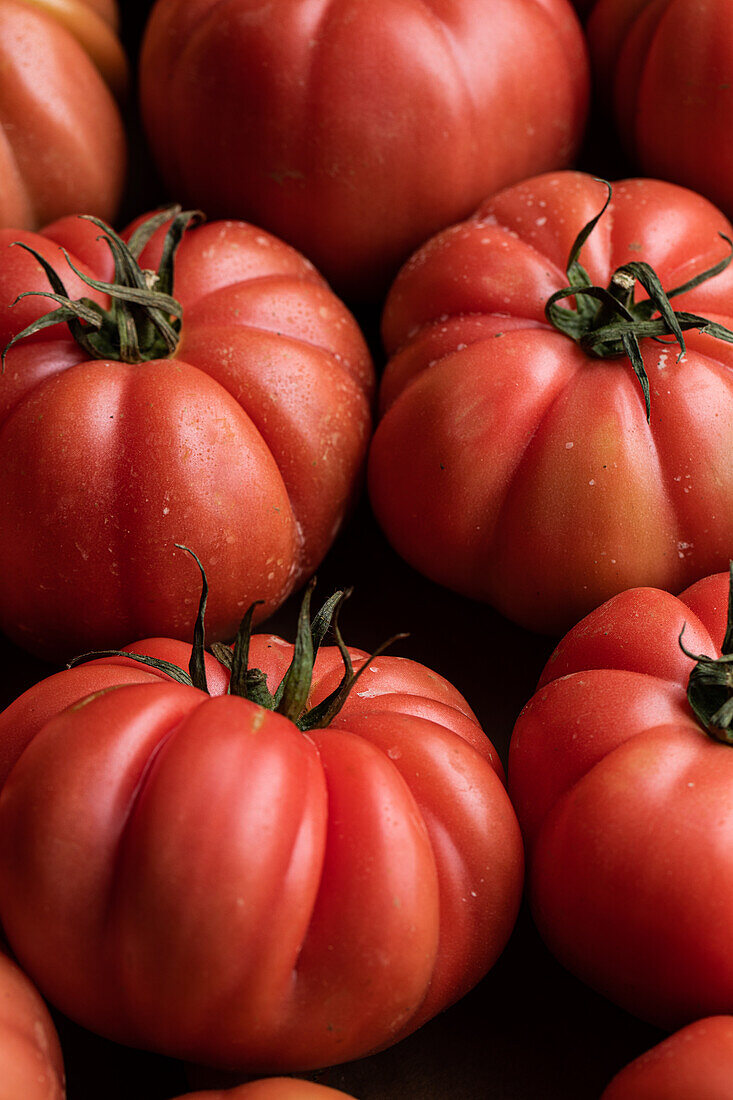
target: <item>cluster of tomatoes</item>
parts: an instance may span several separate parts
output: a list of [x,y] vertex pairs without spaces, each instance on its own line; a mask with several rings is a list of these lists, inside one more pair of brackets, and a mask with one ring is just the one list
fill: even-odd
[[[733,0],[600,0],[577,11],[563,0],[156,0],[120,38],[115,0],[0,0],[0,531],[0,626],[4,667],[0,738],[0,1100],[78,1100],[97,1095],[162,1099],[198,1086],[197,1100],[601,1096],[606,1100],[733,1100],[733,565],[733,226],[733,51],[719,28],[733,17]],[[606,184],[596,164],[630,164],[637,177]]]

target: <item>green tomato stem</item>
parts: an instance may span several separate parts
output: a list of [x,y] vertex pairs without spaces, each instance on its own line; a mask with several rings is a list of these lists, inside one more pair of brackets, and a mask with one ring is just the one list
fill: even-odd
[[[613,189],[607,181],[601,181],[608,188],[608,194],[601,210],[583,227],[573,243],[567,265],[568,286],[552,294],[545,305],[545,315],[550,324],[577,342],[588,355],[599,359],[628,355],[642,390],[647,422],[651,415],[650,391],[639,340],[650,337],[659,340],[670,335],[679,347],[678,362],[685,352],[684,330],[697,329],[726,342],[733,343],[733,331],[696,314],[675,311],[670,302],[671,297],[691,290],[725,270],[733,259],[733,242],[721,233],[730,248],[729,254],[716,264],[669,292],[665,291],[655,271],[645,262],[630,262],[617,269],[607,288],[594,286],[579,260],[580,251],[610,203]],[[633,299],[637,281],[644,288],[649,298],[637,302]],[[560,306],[560,301],[573,298],[575,307]]]
[[722,655],[718,658],[712,658],[705,655],[696,655],[687,650],[682,641],[684,626],[679,638],[679,644],[684,653],[696,662],[690,674],[687,695],[692,710],[705,731],[715,740],[733,746],[733,560],[730,565],[729,597],[726,632],[722,647]]
[[[351,589],[336,591],[311,620],[310,605],[315,582],[314,577],[306,588],[301,605],[291,663],[277,688],[272,693],[268,688],[265,674],[259,669],[249,667],[249,651],[255,609],[262,600],[254,603],[246,610],[232,648],[216,642],[211,648],[212,655],[230,672],[228,693],[242,697],[262,707],[282,714],[303,731],[327,727],[339,712],[365,668],[388,647],[408,635],[398,633],[377,648],[356,671],[340,631],[338,620],[343,603],[351,594]],[[164,660],[121,650],[109,650],[87,653],[75,658],[68,664],[69,668],[94,658],[121,656],[161,671],[176,681],[208,692],[205,664],[205,637],[204,622],[208,591],[208,584],[204,567],[197,555],[186,546],[176,544],[177,548],[184,550],[195,560],[201,574],[202,588],[195,624],[188,672]],[[320,646],[330,630],[339,649],[344,669],[340,684],[316,706],[308,708],[314,665]]]

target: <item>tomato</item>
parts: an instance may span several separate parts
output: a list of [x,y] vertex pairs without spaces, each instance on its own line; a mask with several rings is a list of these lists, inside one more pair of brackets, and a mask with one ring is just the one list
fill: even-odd
[[402,260],[434,231],[469,213],[485,194],[539,171],[570,165],[578,148],[586,115],[588,81],[585,43],[575,15],[566,0],[479,0],[381,1],[376,19],[372,2],[337,0],[319,4],[290,0],[264,5],[257,0],[161,0],[153,8],[143,43],[140,66],[141,107],[152,152],[172,193],[212,214],[248,217],[283,237],[308,255],[338,290],[349,298],[378,299]]
[[729,0],[707,0],[703,5],[695,0],[597,0],[587,24],[596,84],[616,119],[619,134],[634,162],[648,175],[665,178],[699,191],[721,207],[729,216],[733,214],[733,150],[724,136],[733,128],[733,104],[730,96],[733,47],[729,31],[733,10]]
[[[309,626],[306,599],[295,649],[276,636],[241,633],[235,651],[216,650],[234,666],[228,695],[223,676],[207,685],[217,696],[165,676],[144,683],[121,664],[91,664],[86,671],[118,676],[117,684],[72,702],[80,683],[65,691],[60,674],[52,686],[64,711],[50,717],[52,690],[32,688],[14,715],[26,747],[6,781],[0,799],[0,919],[13,949],[53,1003],[85,1026],[122,1043],[251,1073],[313,1068],[362,1056],[408,1034],[472,987],[497,959],[515,922],[523,881],[523,846],[498,759],[466,701],[445,679],[414,661],[331,645],[307,655],[322,615]],[[270,697],[295,655],[298,671],[287,673],[281,698]],[[351,675],[343,686],[345,661],[362,670],[356,686]],[[237,672],[242,653],[250,655],[247,676]]]
[[[163,307],[182,313],[182,328],[176,333],[152,295],[149,315],[139,314],[138,348],[122,349],[114,316],[95,334],[86,322],[75,322],[85,346],[80,348],[62,323],[39,329],[10,348],[0,384],[0,524],[5,534],[0,547],[0,626],[16,644],[45,656],[65,656],[151,634],[185,636],[197,592],[196,573],[178,569],[176,542],[196,546],[215,589],[209,612],[210,639],[233,637],[245,606],[256,596],[264,600],[260,615],[270,612],[317,566],[335,536],[359,486],[369,434],[373,367],[356,322],[302,255],[251,225],[232,221],[208,223],[188,230],[177,252],[174,290],[178,304],[164,294]],[[105,291],[88,287],[71,271],[58,246],[71,240],[90,262],[99,251],[99,228],[88,220],[66,219],[52,227],[51,237],[0,230],[0,345],[49,310],[48,299],[31,295],[10,306],[20,291],[48,292],[48,279],[38,261],[13,241],[21,240],[42,253],[62,278],[72,298],[105,303]],[[144,270],[166,263],[159,287],[170,282],[170,254],[161,261],[164,231],[160,229],[139,257]],[[172,347],[154,327],[151,318],[164,326]],[[89,275],[75,250],[73,263]]]
[[0,146],[0,227],[12,226],[32,229],[79,209],[110,220],[116,212],[124,181],[126,152],[123,125],[114,97],[123,93],[127,78],[127,60],[116,36],[117,8],[111,0],[1,0],[0,5],[0,126],[4,138]]
[[[157,669],[139,664],[133,659],[121,656],[93,660],[50,675],[28,689],[0,713],[0,789],[25,747],[49,719],[85,697],[114,687],[138,683],[156,683],[169,677]],[[126,651],[137,654],[145,654],[186,669],[190,655],[190,645],[174,639],[150,638],[126,647]],[[205,661],[209,688],[212,694],[225,693],[228,681],[224,668],[208,653]]]
[[187,1094],[177,1100],[335,1100],[346,1097],[345,1093],[322,1085],[292,1078],[279,1077],[263,1079],[226,1090],[211,1090]]
[[[615,592],[644,583],[677,591],[708,573],[725,567],[733,544],[733,369],[732,347],[723,340],[685,329],[686,351],[634,334],[650,301],[642,290],[628,317],[629,339],[638,339],[649,385],[650,420],[642,388],[618,335],[603,342],[607,329],[580,334],[584,345],[547,321],[546,304],[559,325],[605,325],[612,298],[605,290],[621,266],[641,261],[651,265],[669,292],[725,260],[731,225],[705,199],[672,185],[646,179],[615,183],[611,203],[580,249],[580,260],[602,301],[575,293],[584,311],[566,310],[552,296],[584,279],[576,257],[562,272],[577,235],[598,216],[608,192],[602,183],[580,173],[553,173],[524,182],[486,201],[472,218],[434,237],[405,265],[390,291],[383,315],[383,335],[390,358],[381,386],[382,417],[371,447],[369,481],[373,510],[395,549],[426,576],[471,597],[489,601],[506,616],[531,629],[558,634]],[[733,327],[733,271],[731,266],[675,299],[681,308]]]
[[603,1092],[601,1100],[691,1100],[730,1100],[733,1077],[733,1016],[717,1016],[696,1021],[671,1036],[621,1070]]
[[666,1027],[676,1027],[700,1016],[728,1011],[733,1003],[733,968],[727,918],[733,904],[733,712],[730,679],[733,644],[733,618],[726,620],[729,576],[718,574],[703,579],[678,598],[660,590],[642,587],[615,596],[570,630],[550,658],[534,695],[517,720],[510,747],[509,786],[528,848],[530,897],[536,923],[549,948],[569,970],[632,1013]]
[[57,1034],[49,1013],[41,997],[24,974],[5,954],[0,952],[0,1100],[64,1100],[65,1095],[63,1062]]

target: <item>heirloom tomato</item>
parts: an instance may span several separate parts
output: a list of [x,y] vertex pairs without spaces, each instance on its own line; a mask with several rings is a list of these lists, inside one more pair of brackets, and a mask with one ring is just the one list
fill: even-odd
[[[317,566],[332,541],[359,486],[369,433],[373,371],[366,345],[353,318],[301,254],[244,222],[214,222],[187,229],[176,254],[173,288],[173,253],[190,215],[178,214],[165,232],[165,212],[136,227],[128,247],[109,229],[86,219],[61,219],[46,236],[0,231],[0,346],[12,340],[0,386],[0,627],[19,645],[45,656],[65,655],[150,634],[183,636],[197,595],[193,574],[177,569],[175,543],[195,544],[216,587],[208,612],[211,638],[233,637],[245,606],[256,596],[264,601],[259,614],[269,613]],[[47,322],[49,279],[60,304]],[[65,259],[59,244],[67,244],[74,256]],[[75,302],[62,297],[59,279]]]
[[225,1090],[210,1090],[187,1094],[177,1100],[337,1100],[346,1098],[347,1094],[329,1087],[290,1077],[279,1077],[263,1079]]
[[588,96],[587,49],[576,16],[567,0],[428,0],[327,0],[317,3],[301,0],[160,0],[153,8],[143,44],[140,67],[141,106],[153,153],[172,193],[214,214],[248,217],[283,237],[308,255],[339,291],[352,298],[377,298],[408,254],[436,230],[469,213],[485,194],[532,174],[571,164],[582,136]]
[[509,766],[510,789],[528,848],[530,898],[536,923],[549,948],[568,969],[627,1010],[664,1027],[675,1027],[704,1015],[733,1009],[733,964],[728,925],[733,902],[733,611],[729,609],[729,575],[717,574],[699,581],[678,598],[658,589],[638,588],[615,596],[576,625],[557,646],[541,677],[537,691],[520,715],[511,740]]
[[[493,964],[511,932],[522,891],[523,857],[520,834],[495,752],[465,700],[445,679],[414,661],[346,648],[335,625],[336,646],[319,646],[344,594],[337,594],[309,624],[310,585],[303,602],[295,647],[272,635],[250,635],[251,608],[233,649],[214,647],[230,676],[205,674],[200,629],[187,674],[154,661],[158,682],[121,684],[87,695],[49,719],[50,693],[40,686],[41,705],[34,708],[31,689],[17,715],[26,745],[0,795],[0,919],[13,949],[53,1003],[84,1026],[124,1043],[207,1064],[257,1073],[308,1069],[359,1057],[395,1042],[467,992]],[[133,662],[129,654],[106,659]]]
[[123,126],[114,96],[123,94],[127,78],[127,61],[116,35],[117,9],[114,0],[0,0],[0,227],[11,226],[33,229],[51,220],[80,209],[107,219],[115,215],[125,175],[125,142]]
[[635,1060],[618,1073],[604,1091],[600,1100],[729,1100],[733,1095],[733,1016],[716,1016],[698,1020],[677,1032]]
[[[383,333],[390,359],[381,386],[382,417],[370,453],[370,493],[375,513],[396,551],[429,577],[469,596],[486,600],[524,627],[559,634],[613,593],[644,583],[677,590],[726,564],[733,545],[733,346],[733,268],[729,267],[731,225],[707,200],[673,185],[645,179],[615,183],[612,200],[600,218],[610,186],[581,173],[554,173],[526,181],[486,201],[471,219],[441,233],[415,254],[396,279],[384,308]],[[680,313],[675,314],[662,288],[679,298]],[[575,309],[559,304],[574,297]],[[688,331],[693,323],[708,332]],[[635,282],[643,288],[635,302]]]
[[56,1031],[47,1008],[40,995],[19,968],[0,949],[0,1100],[61,1100],[65,1097],[63,1061]]
[[620,137],[634,161],[646,174],[667,179],[694,189],[718,204],[729,216],[733,215],[733,145],[728,137],[733,129],[733,37],[730,32],[733,15],[732,0],[602,0],[596,2],[587,24],[596,85],[616,119]]

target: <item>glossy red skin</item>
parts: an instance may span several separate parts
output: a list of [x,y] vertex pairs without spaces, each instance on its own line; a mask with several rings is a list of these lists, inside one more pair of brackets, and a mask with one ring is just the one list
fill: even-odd
[[[545,301],[568,282],[564,269],[575,235],[599,211],[608,192],[602,184],[581,173],[556,173],[529,180],[486,201],[473,218],[434,237],[401,270],[386,302],[382,329],[390,359],[381,386],[382,418],[372,444],[369,465],[370,496],[377,517],[397,552],[428,577],[471,597],[490,602],[511,619],[530,629],[558,634],[617,591],[643,584],[676,591],[726,564],[733,544],[733,459],[733,356],[730,345],[691,333],[684,362],[677,364],[674,349],[646,339],[642,350],[651,387],[651,423],[647,425],[641,390],[627,358],[595,360],[544,321]],[[732,233],[728,222],[706,200],[668,184],[644,179],[615,183],[612,204],[582,250],[581,260],[595,283],[606,287],[615,268],[632,260],[647,260],[670,290],[726,256],[719,232]],[[733,268],[673,302],[733,326]]]
[[107,80],[120,92],[127,76],[125,58],[112,26],[116,13],[116,6],[75,0],[59,0],[55,3],[2,0],[0,7],[0,225],[35,229],[51,220],[80,209],[111,221],[116,212],[124,181],[126,154],[123,124]]
[[642,1055],[620,1071],[604,1091],[600,1100],[692,1100],[730,1100],[733,1093],[733,1018],[729,1016],[717,1016],[698,1020],[677,1032]]
[[264,1079],[246,1084],[227,1090],[210,1090],[187,1094],[177,1100],[332,1100],[347,1097],[342,1091],[306,1081],[293,1078],[280,1077]]
[[732,10],[729,0],[628,0],[598,0],[587,23],[596,85],[614,113],[620,137],[642,171],[648,175],[668,179],[703,193],[731,216],[733,212],[733,151],[724,136],[733,128],[733,104],[730,93],[733,64],[733,42],[729,33]]
[[630,1012],[666,1027],[676,1027],[698,1017],[727,1011],[733,1003],[733,973],[727,917],[733,904],[733,748],[713,740],[696,721],[685,696],[692,663],[677,642],[684,625],[684,643],[691,652],[719,656],[727,608],[727,573],[706,578],[678,598],[654,589],[635,589],[614,597],[571,630],[549,660],[536,693],[517,720],[510,748],[509,785],[529,854],[529,891],[536,924],[550,949],[568,969]]
[[[85,1026],[127,1044],[247,1072],[287,1072],[353,1059],[399,1040],[470,989],[496,960],[513,927],[522,887],[523,860],[520,834],[495,752],[463,698],[443,678],[410,660],[382,656],[371,663],[331,728],[302,735],[289,720],[232,695],[209,698],[193,688],[169,682],[127,684],[81,699],[49,720],[51,688],[15,710],[27,747],[5,783],[0,807],[0,916],[9,941],[50,1000]],[[289,661],[293,648],[271,635],[253,637],[249,663],[266,671],[273,687]],[[319,653],[311,702],[328,695],[342,675],[339,651],[326,648]]]
[[65,1095],[63,1062],[57,1034],[50,1015],[40,995],[19,968],[0,949],[0,1100],[64,1100]]
[[[20,646],[54,659],[151,635],[189,637],[200,581],[194,562],[184,566],[175,542],[194,548],[207,570],[212,592],[207,615],[209,640],[233,637],[248,603],[263,598],[260,617],[272,611],[321,562],[359,488],[370,428],[371,360],[355,321],[306,260],[289,247],[246,223],[214,222],[189,230],[177,253],[175,292],[184,309],[182,338],[174,357],[137,365],[89,360],[60,325],[10,349],[0,387],[0,524],[5,533],[0,550],[0,627]],[[49,307],[48,299],[32,297],[10,306],[21,289],[48,289],[42,270],[29,254],[9,243],[21,237],[45,249],[75,297],[84,292],[82,281],[71,276],[57,243],[70,240],[93,263],[99,230],[87,221],[68,219],[52,227],[53,240],[0,230],[0,344]],[[159,242],[153,241],[141,261],[153,267]]]
[[571,164],[582,136],[588,97],[586,46],[573,11],[565,0],[431,0],[382,0],[378,20],[369,0],[282,0],[265,6],[254,0],[159,0],[151,15],[141,53],[141,106],[153,153],[171,191],[208,212],[249,217],[302,249],[345,297],[380,297],[398,266],[431,233],[470,212],[484,195],[530,174]]
[[[164,672],[123,657],[92,660],[49,676],[30,687],[0,713],[0,788],[28,743],[52,717],[89,695],[112,688],[137,683],[156,683],[170,679]],[[128,651],[170,662],[187,671],[191,645],[174,639],[150,638],[124,648]],[[215,695],[225,693],[229,676],[216,659],[207,653],[205,660],[209,691]]]

